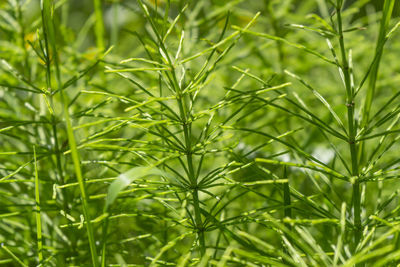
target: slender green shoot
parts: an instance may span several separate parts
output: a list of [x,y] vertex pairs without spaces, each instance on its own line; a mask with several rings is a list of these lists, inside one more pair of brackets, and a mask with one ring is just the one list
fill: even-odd
[[94,5],[95,17],[95,30],[96,42],[99,53],[103,52],[105,48],[104,40],[105,34],[103,16],[103,11],[102,0],[93,0]]
[[43,260],[43,244],[41,215],[40,196],[40,189],[38,172],[37,159],[35,146],[33,147],[34,155],[34,160],[35,180],[35,191],[36,209],[35,214],[36,212],[36,224],[37,240],[38,258],[39,264],[41,264]]

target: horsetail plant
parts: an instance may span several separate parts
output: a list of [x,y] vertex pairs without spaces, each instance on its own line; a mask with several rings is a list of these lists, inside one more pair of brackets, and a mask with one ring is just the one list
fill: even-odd
[[8,0],[0,3],[0,244],[0,265],[9,266],[345,266],[397,266],[399,261],[399,131],[400,107],[398,103],[399,91],[398,3],[394,0],[377,1],[329,0],[203,1],[167,0],[99,1]]

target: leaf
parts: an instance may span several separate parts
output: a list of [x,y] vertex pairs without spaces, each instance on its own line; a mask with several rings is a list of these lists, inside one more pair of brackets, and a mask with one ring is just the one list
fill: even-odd
[[148,167],[135,167],[119,175],[117,179],[110,185],[108,189],[108,193],[106,199],[105,210],[114,202],[120,192],[135,180],[135,179],[142,178],[149,176],[169,176],[165,172],[155,167],[150,166]]

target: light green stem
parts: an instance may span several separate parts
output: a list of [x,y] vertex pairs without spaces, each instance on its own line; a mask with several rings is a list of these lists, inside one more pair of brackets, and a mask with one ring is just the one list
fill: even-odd
[[37,236],[37,240],[38,258],[39,264],[42,263],[43,259],[43,248],[42,235],[41,216],[40,197],[39,182],[38,171],[37,162],[36,151],[35,147],[33,147],[34,151],[34,160],[35,180],[35,191],[36,211],[36,220]]
[[105,48],[104,41],[104,33],[105,33],[103,20],[102,1],[100,0],[95,0],[93,1],[94,5],[95,17],[96,17],[95,26],[95,31],[97,48],[102,52],[104,51],[104,46]]

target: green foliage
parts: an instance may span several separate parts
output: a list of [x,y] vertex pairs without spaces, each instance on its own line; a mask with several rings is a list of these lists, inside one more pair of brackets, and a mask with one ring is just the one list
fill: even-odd
[[397,266],[400,261],[399,194],[399,141],[400,135],[399,66],[398,2],[394,0],[376,1],[310,0],[221,1],[149,0],[125,1],[100,1],[9,0],[0,2],[0,217],[0,265],[12,266]]

